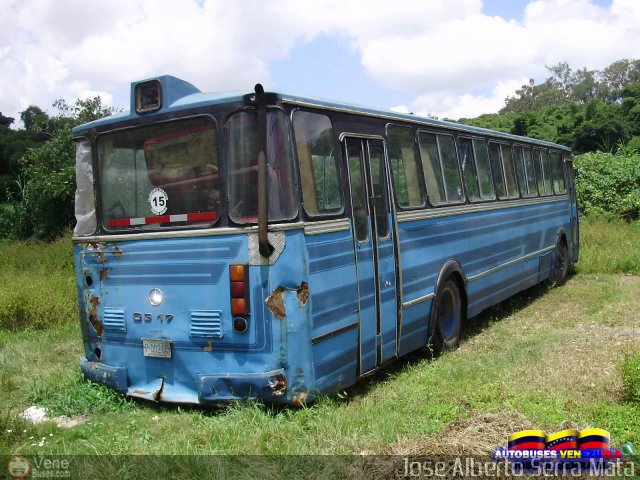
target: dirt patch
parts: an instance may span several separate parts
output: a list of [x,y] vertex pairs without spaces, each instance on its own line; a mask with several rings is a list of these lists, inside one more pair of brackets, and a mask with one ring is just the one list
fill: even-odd
[[[376,450],[359,452],[361,456],[360,471],[353,478],[406,478],[401,475],[405,469],[404,459],[438,461],[449,463],[455,458],[469,458],[488,459],[497,447],[506,447],[508,435],[524,430],[543,428],[532,424],[525,416],[516,411],[503,412],[505,413],[479,415],[469,419],[450,422],[439,434],[409,438],[400,438],[393,443],[382,446]],[[580,430],[585,427],[572,422],[565,422],[555,427],[547,427],[548,433],[569,429]]]
[[433,436],[428,436],[409,438],[400,438],[394,443],[383,446],[377,454],[409,456],[445,456],[468,455],[489,455],[496,448],[505,444],[509,435],[520,430],[535,428],[529,420],[517,411],[513,411],[497,414],[486,414],[463,420],[458,420],[450,423],[439,433]]

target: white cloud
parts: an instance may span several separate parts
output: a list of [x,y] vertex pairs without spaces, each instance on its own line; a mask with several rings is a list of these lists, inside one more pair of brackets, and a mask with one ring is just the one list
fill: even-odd
[[296,0],[183,0],[125,0],[117,2],[98,0],[4,0],[0,26],[0,111],[14,117],[31,103],[45,107],[58,97],[73,99],[101,92],[106,100],[125,97],[130,81],[165,73],[185,78],[203,90],[248,89],[259,79],[268,86],[271,80],[270,63],[287,57],[294,47],[321,34],[346,37],[370,78],[382,85],[407,92],[416,100],[406,102],[405,108],[454,118],[498,110],[521,78],[543,79],[547,74],[544,66],[567,60],[572,67],[602,68],[619,58],[640,58],[640,3],[636,0],[613,0],[609,7],[596,6],[589,0],[531,0],[520,22],[482,14],[482,0],[371,2],[367,0],[317,0],[306,2]]
[[416,115],[455,119],[464,118],[472,118],[488,112],[495,112],[504,106],[506,97],[513,95],[514,91],[528,81],[527,77],[505,81],[499,81],[489,95],[458,94],[453,91],[446,91],[430,94],[421,95],[411,105],[413,111]]

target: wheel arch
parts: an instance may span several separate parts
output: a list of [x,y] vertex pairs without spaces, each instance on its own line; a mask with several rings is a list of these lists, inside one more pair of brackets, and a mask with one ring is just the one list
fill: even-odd
[[463,325],[467,318],[468,300],[468,294],[467,289],[468,281],[463,269],[459,262],[453,259],[449,259],[441,266],[434,285],[434,296],[429,314],[429,342],[431,342],[435,333],[434,310],[434,306],[437,300],[437,294],[443,284],[450,278],[454,278],[458,284],[461,293],[462,309],[462,313],[463,317],[461,322]]

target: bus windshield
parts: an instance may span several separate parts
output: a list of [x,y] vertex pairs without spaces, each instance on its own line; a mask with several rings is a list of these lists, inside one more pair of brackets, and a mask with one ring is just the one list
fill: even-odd
[[196,117],[138,128],[119,131],[99,136],[97,144],[100,179],[100,192],[102,207],[102,222],[106,230],[136,228],[153,229],[189,225],[209,225],[218,218],[219,190],[217,143],[215,126],[210,117]]

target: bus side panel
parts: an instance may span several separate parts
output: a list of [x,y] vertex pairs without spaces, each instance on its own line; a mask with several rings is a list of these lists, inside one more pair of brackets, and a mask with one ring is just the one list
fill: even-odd
[[309,282],[312,328],[311,339],[315,385],[316,390],[321,393],[328,393],[353,385],[356,381],[359,352],[358,339],[358,298],[353,241],[350,230],[306,236],[308,258]]
[[[557,232],[561,229],[567,230],[569,226],[569,211],[566,199],[559,199],[552,202],[420,220],[398,222],[403,288],[403,304],[434,293],[436,278],[442,265],[449,259],[457,260],[461,265],[467,279],[468,317],[473,316],[488,307],[548,277],[551,263],[547,252],[541,251],[555,247]],[[426,339],[431,301],[425,301],[403,309],[403,320],[401,354],[421,346]],[[536,252],[540,253],[529,258],[527,256]]]

